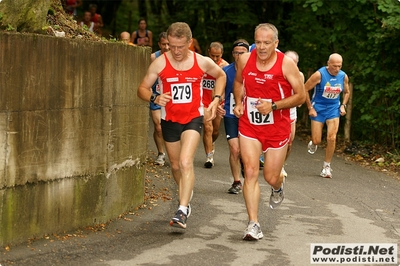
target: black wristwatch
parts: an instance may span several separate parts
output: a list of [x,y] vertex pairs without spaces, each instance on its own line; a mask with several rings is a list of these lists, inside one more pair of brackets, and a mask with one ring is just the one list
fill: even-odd
[[272,109],[273,111],[277,110],[277,106],[273,101],[272,103]]
[[223,98],[219,95],[214,95],[213,100],[216,98],[219,98],[220,103],[222,99]]
[[154,102],[159,95],[157,94],[152,94],[152,96],[150,98],[150,102],[154,103]]

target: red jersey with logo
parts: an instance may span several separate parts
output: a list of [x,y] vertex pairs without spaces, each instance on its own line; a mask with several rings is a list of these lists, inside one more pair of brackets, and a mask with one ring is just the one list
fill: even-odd
[[159,73],[159,80],[160,90],[161,94],[169,92],[172,98],[170,102],[167,103],[165,107],[161,107],[161,120],[176,122],[182,124],[186,124],[195,118],[204,115],[202,100],[202,93],[201,84],[204,71],[199,67],[197,62],[196,53],[193,53],[194,59],[194,65],[188,70],[180,71],[173,68],[167,57],[166,53],[164,53],[166,64],[165,68]]
[[[213,94],[213,90],[215,86],[216,79],[206,73],[205,72],[202,83],[203,95],[203,99],[202,101],[205,108],[207,108],[212,101]],[[222,62],[222,57],[217,64],[219,67]]]
[[260,98],[265,101],[275,102],[292,95],[292,88],[290,84],[284,77],[282,69],[282,65],[284,54],[276,51],[277,57],[275,64],[267,71],[261,71],[257,69],[256,64],[257,55],[256,50],[253,50],[243,70],[242,75],[245,93],[245,96],[243,100],[244,112],[243,116],[239,119],[239,131],[241,135],[251,138],[260,139],[258,138],[273,140],[282,140],[288,137],[291,131],[290,122],[290,109],[285,109],[273,111],[267,115],[263,115],[257,111],[256,106]]

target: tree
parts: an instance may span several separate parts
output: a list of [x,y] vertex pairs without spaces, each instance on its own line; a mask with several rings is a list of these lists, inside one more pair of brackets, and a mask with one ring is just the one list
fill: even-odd
[[[0,2],[0,23],[1,28],[11,31],[15,30],[19,32],[32,32],[37,33],[42,32],[42,28],[46,26],[46,17],[50,9],[52,4],[50,0],[4,0]],[[61,3],[59,0],[55,2],[61,5]]]

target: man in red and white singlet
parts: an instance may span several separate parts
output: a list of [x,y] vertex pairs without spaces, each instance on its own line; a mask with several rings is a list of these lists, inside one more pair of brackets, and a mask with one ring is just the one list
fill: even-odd
[[[221,116],[217,116],[211,121],[208,120],[210,113],[205,112],[204,117],[203,142],[206,155],[206,161],[204,165],[205,168],[212,168],[214,165],[214,151],[215,153],[214,143],[219,135],[219,129],[222,117]],[[213,100],[213,92],[215,84],[215,78],[210,75],[206,73],[203,78],[202,84],[203,94],[203,104],[206,109]],[[222,58],[223,52],[223,45],[219,42],[212,42],[209,47],[208,51],[208,55],[218,66],[222,68],[230,64]]]
[[274,25],[267,23],[257,25],[255,32],[255,42],[256,48],[250,53],[245,53],[239,58],[234,86],[235,105],[234,112],[235,116],[239,117],[239,137],[241,156],[244,166],[245,176],[243,190],[249,221],[243,239],[248,240],[257,240],[263,237],[258,218],[258,205],[260,197],[260,187],[258,181],[260,152],[264,152],[264,167],[263,172],[264,178],[271,186],[271,193],[269,205],[273,209],[278,207],[283,200],[283,177],[281,171],[285,158],[291,130],[290,121],[290,108],[303,103],[306,97],[303,83],[298,69],[293,60],[276,50],[279,42],[278,37],[278,31]]
[[[161,122],[162,132],[174,179],[179,188],[179,208],[170,222],[170,226],[177,226],[181,228],[186,228],[186,220],[190,213],[190,201],[192,196],[195,177],[193,163],[196,149],[200,140],[200,134],[202,129],[204,112],[210,112],[210,121],[215,117],[218,105],[226,83],[226,74],[211,59],[190,51],[189,47],[192,41],[192,35],[189,25],[183,22],[177,22],[170,25],[167,32],[170,50],[157,58],[152,62],[146,74],[138,88],[138,96],[145,101],[149,101],[161,106]],[[205,72],[216,78],[214,99],[205,111],[202,102],[202,93],[201,82]],[[157,79],[160,86],[160,94],[153,94],[151,87]]]

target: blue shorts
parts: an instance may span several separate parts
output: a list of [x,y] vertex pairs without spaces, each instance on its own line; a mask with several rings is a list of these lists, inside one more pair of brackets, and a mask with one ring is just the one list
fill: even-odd
[[162,107],[158,105],[151,102],[150,103],[150,107],[149,105],[150,109],[150,110],[154,111],[155,110],[160,110],[161,108]]
[[335,105],[329,104],[331,105],[322,104],[312,103],[314,108],[317,113],[317,117],[310,117],[311,120],[319,122],[324,123],[328,120],[341,117],[340,116],[340,105],[334,104]]
[[238,124],[239,120],[237,117],[231,118],[233,117],[224,117],[224,123],[226,135],[227,140],[233,139],[234,138],[238,138]]
[[191,120],[189,123],[185,124],[181,124],[176,122],[161,120],[162,136],[163,134],[164,141],[169,142],[175,142],[180,140],[181,139],[181,135],[184,131],[189,130],[196,130],[200,135],[202,130],[203,124],[203,116],[201,116]]

